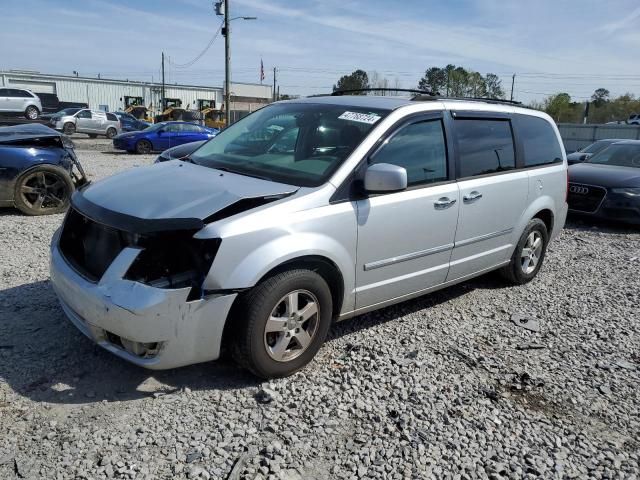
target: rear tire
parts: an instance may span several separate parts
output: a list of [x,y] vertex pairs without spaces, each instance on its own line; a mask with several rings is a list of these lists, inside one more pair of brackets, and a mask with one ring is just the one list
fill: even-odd
[[241,300],[234,319],[237,323],[234,334],[233,356],[237,363],[259,377],[266,379],[288,376],[301,369],[313,359],[324,341],[331,324],[333,303],[330,290],[324,279],[313,271],[299,269],[282,272],[265,280],[252,289]]
[[108,128],[106,132],[106,137],[109,139],[111,139],[117,135],[117,131],[115,128],[111,127],[112,128]]
[[71,135],[75,133],[76,131],[76,127],[74,123],[68,122],[64,124],[63,129],[63,133],[67,135]]
[[136,149],[136,153],[141,154],[147,154],[151,153],[152,149],[152,147],[151,143],[147,140],[142,139],[144,140],[139,140],[136,144],[135,151]]
[[25,117],[29,120],[37,120],[40,114],[40,113],[37,107],[33,106],[28,106],[25,111]]
[[500,270],[500,274],[507,280],[516,285],[521,285],[529,282],[537,275],[543,263],[549,238],[547,229],[545,223],[537,218],[533,218],[527,225],[512,255],[510,263]]
[[75,188],[67,171],[54,165],[42,165],[25,173],[17,180],[14,193],[14,204],[19,210],[28,215],[41,215],[61,213],[67,210],[73,192]]

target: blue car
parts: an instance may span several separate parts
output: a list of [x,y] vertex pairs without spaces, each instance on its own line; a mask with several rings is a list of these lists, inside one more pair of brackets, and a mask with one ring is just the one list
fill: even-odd
[[122,150],[132,153],[147,154],[153,151],[163,151],[169,148],[180,145],[197,141],[208,140],[216,136],[220,130],[204,127],[196,124],[185,122],[162,122],[153,125],[142,131],[123,133],[113,138],[113,145],[115,149]]
[[26,124],[0,128],[0,207],[16,207],[24,213],[31,215],[40,215],[64,212],[68,208],[73,191],[88,182],[74,151],[74,146],[70,139],[59,132],[40,124]]
[[128,113],[124,112],[113,112],[120,121],[122,130],[123,132],[140,131],[145,129],[152,125],[148,122],[138,119],[132,115]]

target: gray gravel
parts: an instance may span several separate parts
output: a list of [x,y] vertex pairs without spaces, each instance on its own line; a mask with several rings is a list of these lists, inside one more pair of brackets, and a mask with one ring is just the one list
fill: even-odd
[[[337,325],[314,363],[293,377],[262,384],[227,360],[164,372],[151,372],[129,365],[94,346],[65,320],[48,282],[48,242],[63,217],[28,218],[10,210],[0,210],[0,479],[15,478],[179,478],[317,479],[326,478],[638,478],[640,474],[640,275],[640,232],[617,227],[570,224],[551,248],[539,278],[524,287],[506,287],[494,274]],[[93,179],[152,161],[153,157],[104,154],[98,147],[78,152]]]

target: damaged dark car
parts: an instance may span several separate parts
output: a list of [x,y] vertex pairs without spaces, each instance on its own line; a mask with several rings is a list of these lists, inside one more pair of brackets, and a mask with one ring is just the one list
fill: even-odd
[[0,207],[15,207],[24,213],[30,215],[40,215],[62,213],[68,208],[74,190],[88,183],[84,171],[74,152],[74,146],[70,139],[55,130],[39,124],[30,124],[0,128]]

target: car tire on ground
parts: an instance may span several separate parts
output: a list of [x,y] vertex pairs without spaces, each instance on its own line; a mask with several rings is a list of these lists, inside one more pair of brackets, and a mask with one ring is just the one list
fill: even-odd
[[533,218],[527,225],[512,255],[510,263],[500,270],[501,275],[510,282],[517,285],[521,285],[529,282],[537,275],[543,263],[548,243],[548,232],[545,223],[537,218]]
[[67,210],[75,187],[67,171],[54,165],[41,165],[24,173],[16,182],[14,193],[14,204],[22,212],[29,215],[41,215],[61,213]]
[[28,106],[25,111],[25,117],[29,120],[37,120],[40,114],[40,113],[37,107],[33,106]]
[[239,299],[240,303],[235,316],[233,355],[237,363],[259,377],[267,379],[288,376],[299,370],[312,360],[324,341],[331,324],[333,302],[329,287],[321,276],[310,270],[297,269],[276,274],[260,283]]
[[107,129],[106,133],[106,137],[109,139],[111,139],[117,135],[117,131],[115,128],[111,127]]
[[75,133],[76,132],[76,128],[75,124],[71,122],[68,122],[63,125],[63,133],[67,135],[71,135]]
[[136,153],[141,154],[147,154],[151,153],[152,149],[152,147],[151,143],[147,140],[142,139],[137,142],[135,147]]

